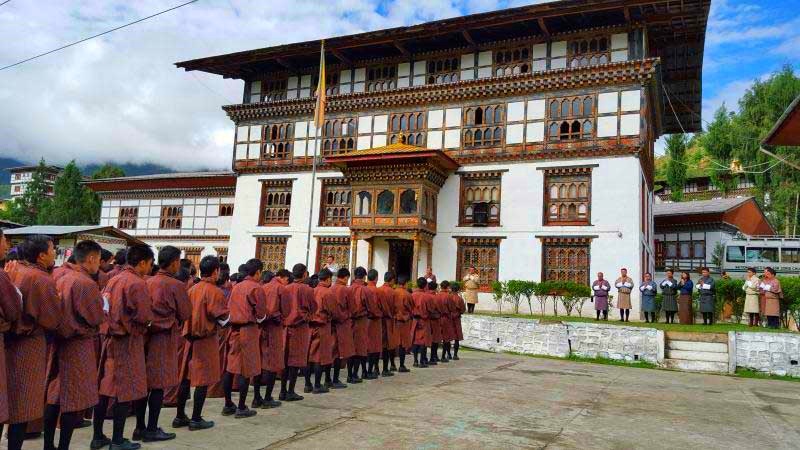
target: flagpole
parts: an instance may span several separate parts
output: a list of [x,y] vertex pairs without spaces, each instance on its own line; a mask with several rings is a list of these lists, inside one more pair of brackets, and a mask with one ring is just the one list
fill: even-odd
[[310,203],[308,217],[308,222],[307,239],[305,265],[309,270],[311,270],[309,266],[311,239],[311,230],[313,219],[313,215],[315,192],[317,161],[320,134],[321,128],[315,127],[314,151],[312,163],[312,171],[311,190]]

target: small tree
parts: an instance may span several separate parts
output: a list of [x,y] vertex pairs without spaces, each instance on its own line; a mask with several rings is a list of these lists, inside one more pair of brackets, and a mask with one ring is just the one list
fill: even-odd
[[493,296],[493,300],[494,300],[498,307],[498,312],[502,314],[502,304],[504,300],[506,293],[506,288],[505,283],[498,281],[494,281],[491,285],[492,292]]
[[92,173],[91,178],[93,179],[114,178],[123,177],[126,175],[123,169],[120,167],[110,163],[106,163],[100,167]]
[[716,283],[715,315],[720,317],[726,303],[731,304],[733,316],[736,323],[741,322],[744,307],[745,293],[742,288],[744,284],[744,280],[738,279],[718,279]]
[[686,135],[682,134],[674,134],[667,137],[666,142],[666,153],[668,157],[666,169],[666,181],[670,188],[670,196],[672,201],[682,201],[684,186],[687,176],[687,167],[685,161],[685,156],[687,145]]
[[525,281],[521,291],[522,295],[526,298],[529,308],[531,315],[533,315],[532,302],[532,298],[535,294],[537,285],[537,283],[532,281]]
[[533,286],[533,290],[536,297],[540,304],[541,317],[544,317],[545,313],[545,309],[549,294],[549,287],[547,281],[544,281]]
[[583,284],[575,283],[570,283],[570,290],[571,294],[575,299],[573,306],[574,306],[578,313],[579,317],[582,317],[582,310],[584,306],[586,301],[590,298],[592,293],[591,289],[587,286]]
[[718,242],[715,246],[712,252],[711,260],[712,264],[717,270],[721,272],[725,248],[721,242]]
[[37,223],[48,225],[93,225],[99,223],[101,205],[98,196],[92,191],[82,184],[83,177],[77,165],[73,161],[66,165],[63,171],[56,179],[54,186],[54,195],[51,201],[44,204],[37,215]]
[[506,296],[505,300],[512,304],[514,314],[519,314],[519,307],[523,297],[524,297],[524,293],[526,282],[521,280],[508,280],[505,286],[506,292]]

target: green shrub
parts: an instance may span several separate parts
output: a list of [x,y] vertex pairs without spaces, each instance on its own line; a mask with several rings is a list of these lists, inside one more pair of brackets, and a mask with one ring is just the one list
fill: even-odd
[[741,321],[744,305],[745,293],[743,289],[744,279],[718,279],[716,283],[715,316],[720,318],[725,304],[728,303],[732,304],[734,318],[737,323]]
[[493,293],[493,299],[498,307],[498,312],[502,313],[502,302],[503,302],[507,292],[506,289],[506,283],[497,281],[493,281],[491,285],[492,295]]

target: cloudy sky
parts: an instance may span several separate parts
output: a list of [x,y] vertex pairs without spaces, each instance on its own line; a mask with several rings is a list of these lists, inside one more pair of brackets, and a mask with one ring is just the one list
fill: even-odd
[[[531,1],[485,0],[411,2],[407,0],[201,0],[196,3],[139,24],[22,65],[0,72],[0,156],[34,162],[42,157],[55,164],[75,159],[81,164],[106,162],[157,163],[179,170],[229,167],[233,127],[219,106],[241,101],[242,82],[174,68],[174,62],[223,53],[404,25],[530,3]],[[705,120],[724,102],[732,107],[753,79],[764,76],[790,62],[800,62],[800,0],[714,0],[706,44],[703,87]],[[0,67],[182,3],[178,0],[47,0],[12,0],[0,8]]]

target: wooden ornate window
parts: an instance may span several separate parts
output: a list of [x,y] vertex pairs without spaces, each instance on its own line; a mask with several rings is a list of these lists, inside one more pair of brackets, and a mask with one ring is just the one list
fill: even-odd
[[589,139],[594,136],[594,96],[579,96],[566,98],[552,99],[549,104],[549,117],[551,121],[549,125],[549,130],[548,134],[551,141],[566,140]]
[[292,180],[262,180],[262,186],[261,205],[260,210],[259,225],[266,226],[284,226],[289,224],[292,190]]
[[460,57],[448,57],[440,59],[428,61],[426,74],[427,76],[427,84],[442,84],[455,82],[459,80],[460,66]]
[[594,37],[570,42],[568,49],[569,54],[568,59],[569,63],[569,67],[585,67],[591,65],[604,64],[610,62],[610,40],[606,37]]
[[567,167],[561,168],[545,169],[544,186],[544,225],[590,225],[591,189],[591,167]]
[[[331,71],[326,73],[326,95],[330,96],[339,94],[340,75],[339,71]],[[315,84],[315,90],[316,88],[316,82]]]
[[264,270],[275,272],[285,267],[285,260],[286,248],[288,237],[284,236],[260,236],[256,238],[256,252],[255,257],[261,260],[264,265]]
[[396,77],[397,79],[396,65],[382,65],[368,68],[366,75],[366,91],[368,92],[383,91],[396,88],[397,84]]
[[278,80],[270,80],[262,82],[262,101],[266,102],[280,100],[285,100],[287,97],[287,85],[288,79],[282,79]]
[[384,190],[378,194],[377,201],[377,205],[376,212],[383,215],[392,214],[394,211],[394,200],[395,196],[393,192],[389,190]]
[[482,290],[490,290],[492,283],[498,280],[499,266],[499,245],[502,238],[498,237],[457,237],[457,267],[458,279],[462,280],[467,273],[470,266],[474,266],[478,272],[480,277],[480,286]]
[[184,257],[191,261],[193,267],[199,272],[199,264],[200,264],[203,247],[183,247],[181,248],[184,252]]
[[219,211],[218,215],[221,216],[231,216],[233,215],[233,211],[234,205],[232,204],[220,204],[219,207]]
[[322,130],[322,152],[323,156],[329,156],[355,149],[356,145],[357,126],[355,118],[345,118],[343,119],[334,119],[326,120]]
[[227,263],[228,259],[228,247],[214,247],[214,249],[221,264],[222,263]]
[[502,76],[522,74],[530,72],[531,55],[529,47],[520,47],[518,48],[499,50],[495,51],[494,60],[494,72],[495,76]]
[[371,192],[367,191],[360,191],[356,196],[356,208],[355,215],[360,216],[366,216],[371,214],[372,208],[372,196]]
[[265,137],[261,155],[262,159],[285,159],[290,157],[293,143],[293,126],[290,122],[283,124],[273,124],[265,126]]
[[164,206],[161,208],[160,223],[160,229],[180,229],[182,220],[182,206]]
[[410,145],[421,146],[425,146],[425,118],[426,114],[423,112],[413,112],[407,113],[392,114],[390,120],[390,130],[392,133],[389,137],[389,144],[400,143],[405,143]]
[[543,244],[542,261],[542,280],[549,281],[570,281],[587,285],[590,281],[589,277],[590,265],[590,253],[591,237],[545,237],[541,239]]
[[336,236],[332,237],[317,237],[318,245],[316,267],[317,271],[321,269],[326,262],[329,256],[333,256],[335,265],[336,264],[341,268],[349,268],[350,252],[350,236]]
[[319,226],[349,226],[350,222],[352,202],[352,190],[346,183],[346,179],[342,178],[323,179],[322,189]]
[[459,226],[500,226],[501,171],[492,171],[490,172],[469,172],[461,174]]
[[138,207],[124,207],[119,209],[118,222],[118,229],[135,229],[137,226],[138,211]]
[[465,121],[466,126],[463,132],[463,144],[465,148],[496,146],[501,145],[503,139],[504,109],[502,105],[470,107],[465,110]]
[[418,202],[417,199],[417,192],[412,189],[405,189],[400,195],[400,214],[415,214],[417,211]]

